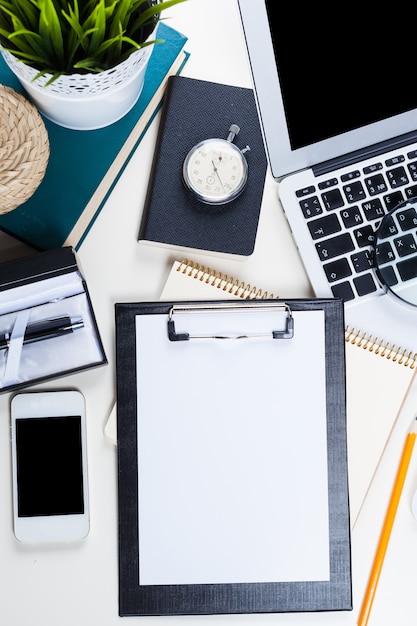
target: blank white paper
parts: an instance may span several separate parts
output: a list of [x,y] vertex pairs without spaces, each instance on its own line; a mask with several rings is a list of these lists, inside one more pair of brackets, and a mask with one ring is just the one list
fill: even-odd
[[[294,337],[290,339],[194,339],[184,342],[169,342],[167,335],[167,315],[141,315],[136,317],[138,435],[139,585],[150,585],[310,581],[329,580],[329,542],[324,318],[324,311],[294,312]],[[174,315],[177,332],[259,332],[283,329],[286,313],[255,312]]]

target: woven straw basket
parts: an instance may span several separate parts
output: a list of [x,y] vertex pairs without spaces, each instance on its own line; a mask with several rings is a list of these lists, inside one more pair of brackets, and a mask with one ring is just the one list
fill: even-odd
[[35,106],[30,103],[26,98],[8,87],[0,85],[0,214],[7,213],[23,203],[32,196],[44,177],[50,153],[48,134],[42,119]]

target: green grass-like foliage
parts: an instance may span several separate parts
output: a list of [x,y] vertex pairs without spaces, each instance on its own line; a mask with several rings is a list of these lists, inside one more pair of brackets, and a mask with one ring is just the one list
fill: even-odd
[[51,82],[62,74],[100,72],[115,66],[126,59],[132,52],[146,45],[152,45],[160,40],[144,43],[160,20],[162,11],[186,0],[166,0],[155,2],[148,0],[0,0],[0,45],[25,63],[39,70],[37,77],[47,74],[52,74]]

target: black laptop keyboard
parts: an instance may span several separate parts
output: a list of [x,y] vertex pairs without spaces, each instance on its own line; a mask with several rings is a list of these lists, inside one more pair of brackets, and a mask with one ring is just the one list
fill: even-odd
[[326,180],[322,179],[317,185],[298,190],[296,194],[326,276],[334,296],[342,298],[346,301],[365,296],[380,290],[372,270],[373,264],[373,247],[375,231],[384,215],[402,201],[417,196],[417,149],[412,150],[405,148],[403,154],[399,152],[395,157],[385,160],[380,157],[372,164],[365,167],[353,166],[351,171],[338,177],[333,174]]

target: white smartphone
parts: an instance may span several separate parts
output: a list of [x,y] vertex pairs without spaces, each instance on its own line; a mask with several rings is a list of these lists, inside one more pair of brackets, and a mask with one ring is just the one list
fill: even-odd
[[31,542],[80,540],[89,533],[89,510],[87,464],[85,398],[78,390],[18,393],[11,399],[11,423],[14,533],[18,540]]

